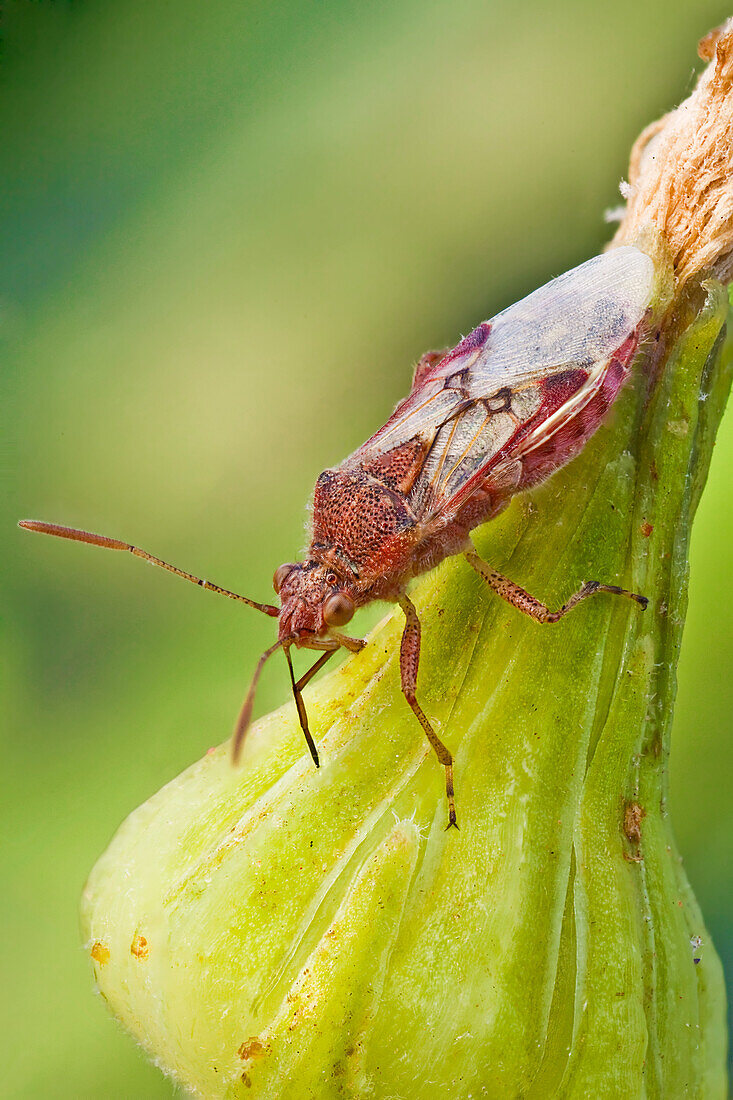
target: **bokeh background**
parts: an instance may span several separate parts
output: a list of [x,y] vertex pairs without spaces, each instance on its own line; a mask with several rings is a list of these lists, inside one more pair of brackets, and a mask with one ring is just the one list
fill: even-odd
[[[630,144],[641,127],[680,100],[694,84],[696,39],[730,13],[715,0],[617,0],[613,5],[465,0],[278,0],[117,0],[4,0],[0,81],[0,299],[3,635],[2,858],[2,1094],[9,1097],[165,1098],[175,1092],[108,1016],[93,987],[77,929],[77,903],[86,874],[124,815],[230,731],[256,657],[271,638],[267,620],[122,557],[30,536],[12,526],[19,516],[37,516],[119,535],[220,583],[268,600],[272,570],[302,548],[306,500],[316,475],[370,435],[405,391],[414,359],[426,348],[443,346],[540,283],[598,251],[610,233],[602,212],[616,204]],[[690,612],[681,666],[672,766],[672,807],[679,842],[715,942],[733,980],[733,703],[731,591],[733,587],[733,415],[723,427],[693,540]],[[272,665],[261,688],[261,711],[285,698],[284,672]]]

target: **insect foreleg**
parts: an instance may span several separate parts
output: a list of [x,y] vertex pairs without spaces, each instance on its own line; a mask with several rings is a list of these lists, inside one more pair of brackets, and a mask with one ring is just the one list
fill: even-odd
[[301,692],[304,687],[308,684],[313,677],[326,663],[335,653],[336,649],[332,649],[323,653],[315,662],[294,685],[296,691]]
[[356,653],[360,652],[366,646],[366,641],[363,639],[354,638],[332,631],[332,637],[338,642],[341,647],[346,648],[349,652]]
[[623,596],[635,601],[643,609],[647,608],[648,598],[614,585],[607,585],[595,581],[587,582],[558,610],[552,611],[544,604],[521,587],[503,575],[492,569],[480,558],[473,548],[465,554],[467,560],[486,583],[504,600],[539,623],[556,623],[583,599],[600,592]]
[[452,755],[435,733],[416,699],[416,690],[421,638],[421,629],[419,620],[414,606],[407,596],[403,595],[399,601],[406,618],[401,644],[400,657],[401,687],[407,701],[415,714],[440,762],[445,767],[446,793],[449,809],[449,827],[457,827],[453,784]]

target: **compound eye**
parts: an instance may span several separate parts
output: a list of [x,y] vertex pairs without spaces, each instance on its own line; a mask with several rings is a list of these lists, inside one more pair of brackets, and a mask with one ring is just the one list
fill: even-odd
[[335,627],[342,626],[349,622],[353,616],[355,609],[355,605],[352,599],[344,592],[338,592],[328,596],[323,605],[323,613],[326,624],[331,627]]
[[273,586],[276,593],[279,593],[285,581],[290,574],[297,566],[293,563],[287,563],[279,566],[274,575],[273,580]]

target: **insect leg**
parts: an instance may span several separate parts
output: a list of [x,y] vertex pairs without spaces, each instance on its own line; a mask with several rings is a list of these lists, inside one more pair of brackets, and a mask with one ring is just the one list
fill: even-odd
[[323,653],[295,684],[295,688],[299,693],[308,684],[313,677],[326,663],[334,654],[336,651],[334,648]]
[[301,692],[303,688],[315,674],[327,661],[336,652],[335,648],[328,650],[322,654],[306,673],[296,683],[289,647],[285,647],[285,653],[289,669],[294,698],[302,731],[314,763],[317,768],[320,766],[318,752],[309,728],[307,712]]
[[401,642],[400,657],[401,687],[407,701],[415,714],[440,762],[445,767],[446,787],[446,794],[449,810],[449,829],[452,825],[457,828],[453,780],[453,756],[435,733],[416,699],[416,690],[421,638],[421,629],[419,620],[414,606],[407,596],[403,595],[399,601],[406,620]]
[[523,613],[528,615],[540,623],[555,623],[580,602],[593,594],[601,592],[624,596],[636,602],[644,610],[648,604],[648,598],[614,585],[607,585],[596,581],[586,582],[558,611],[552,611],[544,604],[518,585],[489,567],[478,555],[473,548],[465,554],[467,560],[486,583],[502,598]]
[[366,645],[366,641],[363,639],[354,638],[341,634],[336,631],[332,631],[330,635],[337,641],[341,647],[346,648],[349,652],[356,653],[360,652]]

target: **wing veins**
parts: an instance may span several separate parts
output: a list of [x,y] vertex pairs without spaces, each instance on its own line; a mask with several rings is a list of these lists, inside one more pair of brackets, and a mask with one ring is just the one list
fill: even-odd
[[[428,398],[422,403],[409,411],[408,416],[410,419],[427,407],[439,397],[444,391],[444,387]],[[379,440],[380,444],[394,434],[401,421],[391,426]],[[451,418],[446,416],[446,419],[440,423],[436,429],[436,434],[447,420]]]
[[462,453],[446,476],[443,483],[445,486],[450,480],[450,479],[471,450],[491,419],[494,414],[488,411],[485,419],[479,428],[474,434],[470,441]]
[[[439,480],[446,460],[447,450],[454,437],[458,424],[458,419],[454,417],[454,422],[451,428],[449,437],[445,444],[439,465],[430,480],[428,488],[432,490],[434,486]],[[449,417],[441,426],[440,430],[451,421]]]

